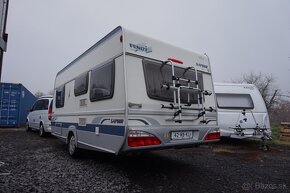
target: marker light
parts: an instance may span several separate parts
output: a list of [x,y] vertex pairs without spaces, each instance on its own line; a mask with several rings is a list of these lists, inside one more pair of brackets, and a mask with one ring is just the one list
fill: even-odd
[[146,146],[157,145],[161,144],[161,141],[155,136],[151,134],[141,131],[130,131],[128,137],[128,146],[133,147]]
[[220,132],[218,131],[212,131],[208,133],[204,139],[205,141],[212,140],[216,140],[220,139]]
[[176,63],[181,64],[183,64],[183,62],[179,60],[172,58],[168,58],[168,60],[169,60]]

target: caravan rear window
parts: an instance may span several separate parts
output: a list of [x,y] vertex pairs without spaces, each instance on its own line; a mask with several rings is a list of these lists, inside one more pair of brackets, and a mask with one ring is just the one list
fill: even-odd
[[[173,91],[162,88],[161,89],[161,85],[168,84],[172,85],[172,72],[171,65],[167,64],[163,64],[159,62],[143,59],[143,65],[145,77],[147,93],[150,98],[158,100],[173,102],[174,97],[173,96]],[[195,80],[195,71],[191,70],[187,70],[183,68],[175,66],[175,76],[182,78],[188,79]],[[190,102],[192,104],[197,104],[198,100],[198,96],[197,93],[191,93],[181,90],[181,102],[186,103]],[[202,74],[198,71],[199,88],[203,89],[203,81]],[[181,82],[181,85],[187,86],[187,82]],[[196,87],[195,83],[191,83],[190,87]]]
[[115,63],[116,62],[112,61],[108,63],[91,71],[90,84],[90,101],[96,101],[113,98],[114,88],[115,67]]
[[238,94],[220,93],[216,93],[218,107],[220,108],[227,109],[252,109],[254,108],[254,104],[250,94]]

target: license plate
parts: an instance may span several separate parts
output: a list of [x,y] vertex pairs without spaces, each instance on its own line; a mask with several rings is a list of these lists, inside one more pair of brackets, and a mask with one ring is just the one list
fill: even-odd
[[193,138],[193,132],[191,131],[180,131],[176,132],[171,132],[171,139],[174,140],[189,139]]

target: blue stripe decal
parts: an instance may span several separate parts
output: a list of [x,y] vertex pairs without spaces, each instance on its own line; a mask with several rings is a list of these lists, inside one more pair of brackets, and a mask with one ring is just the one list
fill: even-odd
[[125,128],[125,126],[110,125],[92,124],[88,124],[85,126],[80,126],[76,123],[60,122],[51,122],[51,126],[56,126],[57,124],[61,124],[62,126],[62,128],[69,128],[70,126],[74,126],[78,130],[91,132],[95,132],[95,128],[98,127],[99,127],[99,133],[113,135],[120,136],[124,136]]

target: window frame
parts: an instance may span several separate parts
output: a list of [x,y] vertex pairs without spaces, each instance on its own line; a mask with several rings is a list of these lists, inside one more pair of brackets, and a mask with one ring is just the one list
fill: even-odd
[[[38,99],[35,103],[32,108],[32,112],[33,111],[48,110],[49,102],[49,100],[47,99]],[[47,103],[47,108],[42,108],[44,107],[43,102],[46,101]],[[40,105],[41,108],[36,109],[36,107],[39,107]]]
[[[74,81],[75,79],[74,84],[74,95],[76,96],[80,96],[86,94],[87,94],[89,85],[89,72],[82,74],[75,78]],[[76,85],[78,84],[75,84],[79,82],[77,81],[83,81],[81,80],[85,79],[85,89],[80,91],[77,91]]]
[[[60,87],[56,88],[55,95],[55,107],[58,108],[63,108],[65,103],[65,85],[61,85],[63,86],[58,86]],[[58,92],[62,92],[64,94],[62,95],[61,96],[61,100],[64,101],[60,104],[59,105],[59,101],[57,96]]]
[[[255,107],[255,105],[251,95],[250,94],[242,93],[216,93],[217,104],[218,108],[223,109],[242,109],[240,110],[245,109],[254,109]],[[220,106],[219,101],[219,97],[223,95],[234,96],[247,96],[251,103],[251,106],[247,107],[230,106]]]
[[[148,74],[146,66],[149,63],[153,63],[162,65],[160,61],[155,61],[144,58],[142,61],[142,63],[144,74],[146,90],[147,94],[149,98],[161,101],[173,102],[174,100],[173,95],[173,91],[171,91],[172,93],[172,98],[168,97],[167,98],[165,97],[152,95],[152,93],[150,93],[149,84],[150,84],[148,80]],[[204,88],[203,73],[198,71],[197,70],[197,75],[199,78],[199,89],[203,89]],[[197,93],[192,100],[193,100],[191,104],[198,104],[198,98]],[[186,104],[187,102],[187,98],[185,99],[183,98],[180,102]],[[176,69],[184,69],[184,68],[177,66],[175,66],[175,72],[176,74]],[[165,64],[163,65],[167,65],[170,67],[170,71],[171,71],[171,67],[169,64]],[[200,99],[200,103],[201,101],[203,99]],[[193,94],[190,95],[193,96]],[[186,99],[186,103],[185,101]]]
[[[99,101],[106,100],[113,98],[114,94],[115,82],[115,60],[110,60],[112,61],[106,62],[106,63],[95,68],[90,71],[90,75],[89,82],[90,82],[89,89],[89,96],[90,102],[95,102]],[[99,70],[110,65],[112,65],[112,69],[110,75],[111,73],[111,82],[110,91],[110,95],[100,98],[93,98],[92,95],[92,85],[93,81],[92,80],[94,77],[94,72]]]

